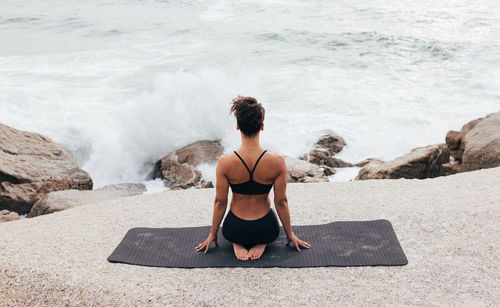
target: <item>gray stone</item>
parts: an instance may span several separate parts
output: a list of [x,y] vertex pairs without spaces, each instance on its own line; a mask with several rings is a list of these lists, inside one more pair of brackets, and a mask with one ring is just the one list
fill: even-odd
[[322,166],[327,166],[333,168],[353,167],[353,164],[342,160],[342,159],[332,156],[327,149],[312,149],[309,153],[302,156],[301,159],[308,162]]
[[0,223],[5,222],[16,220],[19,220],[20,218],[19,214],[17,212],[13,212],[8,210],[0,210]]
[[500,166],[500,112],[490,114],[479,122],[465,135],[464,139],[465,147],[462,160],[462,165],[463,171],[469,171]]
[[439,144],[416,148],[406,155],[399,157],[391,161],[386,162],[379,160],[373,160],[362,168],[359,172],[355,180],[380,179],[399,179],[397,178],[418,179],[431,178],[444,175],[445,170],[443,169],[442,165],[449,162],[450,158],[449,153],[445,144]]
[[364,167],[365,166],[369,163],[373,161],[377,161],[384,162],[381,160],[372,158],[368,158],[366,159],[361,161],[355,164],[354,166],[360,167]]
[[345,145],[344,139],[333,131],[331,130],[326,130],[324,133],[314,145],[313,149],[308,153],[299,158],[303,160],[321,166],[324,171],[324,174],[328,176],[336,173],[335,172],[334,168],[352,167],[354,165],[341,159],[333,156],[337,153],[340,152]]
[[460,131],[456,131],[452,130],[448,131],[445,137],[445,141],[451,156],[457,160],[461,161],[465,148],[465,141],[464,139],[466,134],[475,127],[478,123],[485,118],[478,118],[466,124],[462,127]]
[[213,187],[213,183],[202,180],[202,175],[200,171],[195,168],[202,163],[216,163],[218,159],[223,153],[223,147],[219,140],[202,140],[188,145],[166,155],[156,163],[154,174],[154,178],[161,178],[166,186],[172,189],[184,189],[192,187],[198,188]]
[[324,134],[318,140],[315,145],[316,148],[320,148],[327,149],[330,153],[332,155],[341,151],[345,145],[345,142],[343,138],[332,130],[325,130]]
[[329,180],[325,175],[323,170],[319,166],[297,158],[285,157],[285,161],[287,168],[287,182],[299,182],[303,183],[318,182],[328,182]]
[[35,203],[27,217],[33,217],[64,210],[77,206],[102,202],[120,197],[131,196],[141,194],[143,192],[139,192],[127,190],[94,190],[90,191],[70,190],[65,190],[63,191],[57,191],[48,193]]
[[71,189],[80,189],[85,190],[92,189],[92,180],[89,175],[78,167],[63,148],[48,138],[36,133],[22,131],[0,124],[0,209],[6,209],[23,214],[28,212],[36,201],[45,194],[52,191]]

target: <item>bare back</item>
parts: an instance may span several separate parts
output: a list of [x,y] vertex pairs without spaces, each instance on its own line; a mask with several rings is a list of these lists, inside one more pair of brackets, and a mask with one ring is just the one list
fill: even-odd
[[[216,193],[227,196],[229,184],[238,184],[246,182],[250,179],[250,173],[235,153],[228,153],[219,158],[217,169],[217,174]],[[230,210],[238,217],[247,220],[255,220],[267,215],[271,205],[269,198],[269,193],[265,194],[253,195],[234,193],[230,203]],[[282,176],[284,160],[280,155],[272,152],[266,152],[259,161],[253,173],[253,180],[262,184],[275,184],[274,188],[276,194],[276,179]],[[238,153],[251,171],[254,167],[256,162],[263,150],[257,149],[251,152],[249,152],[239,150]],[[286,166],[285,168],[285,177],[286,175]]]

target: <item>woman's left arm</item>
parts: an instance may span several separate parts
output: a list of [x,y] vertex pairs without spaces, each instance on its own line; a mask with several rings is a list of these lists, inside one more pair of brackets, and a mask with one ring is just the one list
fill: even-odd
[[214,241],[215,245],[218,246],[218,242],[217,235],[220,224],[224,216],[227,207],[229,183],[224,171],[224,163],[222,156],[218,161],[216,169],[216,196],[214,201],[214,205],[211,231],[206,240],[194,248],[198,251],[205,249],[204,254],[208,251],[212,241]]

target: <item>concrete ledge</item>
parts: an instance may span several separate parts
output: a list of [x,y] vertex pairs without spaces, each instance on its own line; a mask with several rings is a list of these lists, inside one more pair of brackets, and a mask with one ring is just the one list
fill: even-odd
[[500,300],[500,257],[498,249],[500,241],[500,167],[430,179],[369,180],[365,181],[300,184],[289,184],[288,195],[293,225],[317,224],[340,220],[361,220],[385,218],[391,221],[409,261],[406,267],[315,268],[295,269],[254,269],[235,268],[213,269],[174,269],[145,267],[107,263],[106,258],[131,227],[174,227],[210,225],[214,193],[214,189],[170,191],[151,195],[140,195],[77,207],[47,215],[0,224],[0,303],[7,305],[166,305],[190,305],[194,304],[217,305],[321,305],[332,304],[364,305],[371,304],[414,305],[496,305]]

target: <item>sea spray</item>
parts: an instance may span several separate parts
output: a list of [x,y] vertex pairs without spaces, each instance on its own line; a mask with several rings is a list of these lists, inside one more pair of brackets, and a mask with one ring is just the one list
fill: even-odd
[[94,178],[97,187],[110,183],[141,181],[148,177],[154,161],[170,151],[202,138],[221,138],[227,152],[239,148],[239,136],[234,120],[228,117],[228,103],[238,94],[255,96],[266,108],[265,128],[260,142],[265,149],[291,156],[298,156],[308,151],[323,129],[332,129],[345,138],[347,145],[337,156],[352,163],[371,157],[389,160],[420,146],[444,142],[444,134],[470,120],[500,110],[500,57],[497,0],[484,0],[469,2],[454,0],[435,2],[432,6],[413,1],[364,1],[327,4],[322,1],[253,2],[203,1],[67,1],[3,0],[1,10],[0,27],[0,122],[19,129],[40,132],[67,148],[80,166]]
[[[114,129],[110,134],[113,142],[109,143],[109,139],[94,145],[94,150],[89,161],[83,167],[91,172],[97,184],[113,181],[141,181],[147,179],[153,169],[154,163],[166,154],[190,143],[203,139],[226,139],[226,135],[234,129],[233,119],[229,115],[230,100],[240,93],[253,92],[248,86],[252,83],[234,73],[231,77],[217,70],[206,69],[195,72],[179,71],[159,74],[155,79],[152,91],[143,93],[135,99],[124,102],[122,106],[117,111],[110,115],[116,123]],[[116,173],[109,173],[112,169]]]

